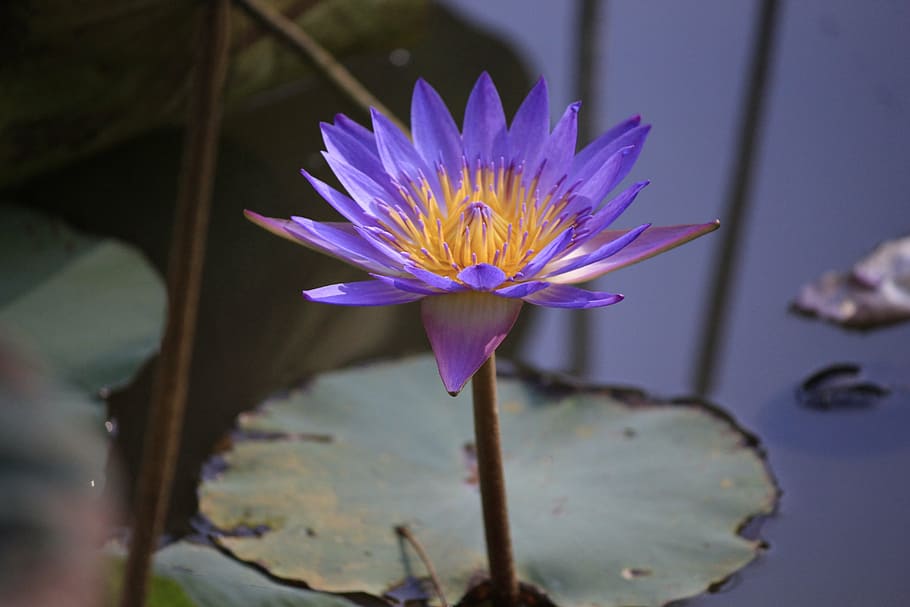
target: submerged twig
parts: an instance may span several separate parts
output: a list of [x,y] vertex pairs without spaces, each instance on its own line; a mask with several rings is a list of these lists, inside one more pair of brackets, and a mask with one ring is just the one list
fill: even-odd
[[258,23],[289,44],[304,56],[310,64],[341,92],[367,113],[373,108],[388,117],[404,132],[408,132],[407,127],[339,62],[336,58],[293,21],[271,6],[261,0],[234,0],[234,2]]
[[710,289],[710,301],[702,320],[702,334],[697,361],[692,380],[695,394],[706,395],[712,388],[720,340],[726,324],[730,286],[748,205],[754,165],[754,159],[758,144],[757,134],[763,120],[768,76],[773,59],[775,33],[779,4],[778,0],[763,0],[760,9],[760,20],[756,31],[744,107],[738,140],[738,152],[726,199],[727,208],[722,238]]
[[230,3],[226,0],[210,0],[201,12],[199,43],[188,99],[188,126],[185,138],[168,269],[169,314],[152,390],[149,418],[134,504],[133,532],[120,603],[121,607],[141,607],[145,602],[152,556],[164,525],[179,448],[187,396],[215,168],[216,147],[220,124],[221,102],[228,61]]
[[431,582],[440,601],[442,607],[448,607],[448,603],[444,595],[441,583],[427,552],[419,541],[406,525],[400,525],[395,527],[395,532],[401,537],[410,543],[420,558],[430,577]]
[[485,535],[494,607],[517,607],[519,588],[514,564],[509,524],[500,434],[496,387],[496,375],[495,354],[492,354],[472,378],[473,406],[475,442]]

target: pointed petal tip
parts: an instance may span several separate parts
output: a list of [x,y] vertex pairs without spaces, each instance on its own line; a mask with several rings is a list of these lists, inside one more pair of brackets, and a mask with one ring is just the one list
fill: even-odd
[[284,227],[289,221],[286,220],[268,217],[245,208],[243,212],[245,218],[252,223],[278,236],[294,242],[299,240],[286,231]]
[[502,342],[515,323],[522,305],[522,300],[501,298],[487,293],[468,292],[427,297],[422,301],[421,314],[427,335],[436,358],[439,374],[447,392],[457,394]]

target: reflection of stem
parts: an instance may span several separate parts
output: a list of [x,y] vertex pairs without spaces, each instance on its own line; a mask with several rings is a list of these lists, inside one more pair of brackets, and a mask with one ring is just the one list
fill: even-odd
[[169,317],[158,361],[151,397],[149,419],[134,505],[134,523],[121,600],[121,607],[140,607],[145,604],[151,558],[164,524],[177,459],[186,403],[210,208],[223,89],[228,63],[230,6],[228,0],[210,0],[200,14],[200,44],[195,61],[188,103],[188,124],[184,145],[168,270]]
[[404,132],[408,132],[407,127],[347,70],[337,59],[294,22],[262,0],[233,0],[236,4],[261,25],[295,48],[299,52],[342,93],[368,113],[371,106],[394,122]]
[[472,381],[476,451],[481,498],[494,607],[516,607],[518,600],[518,584],[512,554],[502,458],[496,390],[496,374],[495,355],[491,355],[475,374]]
[[[598,36],[598,16],[606,0],[580,0],[577,16],[577,41],[575,63],[575,96],[584,102],[583,110],[578,114],[578,141],[580,145],[587,145],[593,139],[597,124],[597,113],[600,108],[599,89],[596,85],[597,75],[598,41],[602,43],[601,36]],[[577,313],[568,317],[571,324],[570,363],[569,368],[571,372],[581,377],[590,371],[592,319],[589,314]]]
[[695,394],[706,395],[712,387],[719,348],[729,309],[728,298],[736,262],[737,246],[741,244],[741,234],[748,204],[753,172],[754,158],[758,143],[757,134],[763,118],[766,87],[772,56],[779,0],[763,0],[760,7],[760,21],[756,31],[745,101],[737,144],[737,155],[726,199],[727,208],[720,250],[717,256],[710,293],[711,299],[702,320],[702,333],[699,354],[692,378]]
[[406,525],[400,525],[395,527],[396,533],[410,543],[418,555],[427,570],[442,607],[449,607],[445,598],[440,581],[433,565],[427,553],[422,545]]

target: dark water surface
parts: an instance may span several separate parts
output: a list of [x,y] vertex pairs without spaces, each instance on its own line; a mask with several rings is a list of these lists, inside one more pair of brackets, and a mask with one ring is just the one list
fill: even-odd
[[[777,57],[772,68],[765,127],[761,132],[752,199],[732,290],[730,320],[710,396],[760,437],[783,492],[779,513],[761,526],[760,535],[771,548],[716,595],[689,601],[685,605],[756,607],[778,606],[901,607],[910,604],[910,379],[910,324],[866,333],[853,333],[787,313],[788,304],[803,283],[830,269],[846,268],[880,241],[910,231],[910,71],[905,68],[910,52],[910,5],[898,1],[861,5],[843,0],[832,2],[782,2]],[[724,216],[722,197],[729,172],[757,3],[713,1],[669,3],[611,2],[598,27],[603,126],[639,111],[656,126],[631,178],[653,180],[621,222],[689,223]],[[598,286],[623,292],[628,298],[618,306],[596,312],[591,376],[600,381],[635,384],[658,393],[676,395],[690,392],[706,290],[719,232],[667,255],[601,279]],[[563,103],[571,100],[575,3],[536,3],[534,11],[521,10],[521,1],[452,0],[449,5],[516,44],[536,71],[545,74]],[[794,393],[801,381],[817,369],[846,360],[861,364],[867,379],[892,387],[891,395],[868,407],[819,411],[802,406]],[[566,365],[568,314],[551,313],[530,341],[529,358],[544,366]]]

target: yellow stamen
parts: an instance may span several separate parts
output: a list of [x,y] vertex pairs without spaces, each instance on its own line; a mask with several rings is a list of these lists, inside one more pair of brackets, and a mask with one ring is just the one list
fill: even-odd
[[406,184],[398,189],[413,216],[392,208],[382,226],[393,240],[389,244],[409,257],[413,263],[431,272],[454,279],[463,268],[480,263],[496,265],[510,278],[521,270],[535,253],[540,251],[573,223],[562,215],[569,202],[568,194],[552,201],[553,191],[539,193],[537,176],[523,186],[521,170],[511,167],[479,164],[472,169],[465,165],[455,180],[442,169],[439,173],[439,189],[443,199],[439,201],[427,181]]

